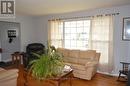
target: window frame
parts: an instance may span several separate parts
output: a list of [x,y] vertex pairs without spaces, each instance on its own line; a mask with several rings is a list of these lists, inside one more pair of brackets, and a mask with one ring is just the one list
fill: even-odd
[[[71,20],[65,20],[63,21],[63,46],[65,48],[65,22],[71,22],[71,21],[76,21],[77,22],[77,21],[85,21],[85,20],[88,20],[90,22],[90,25],[89,25],[89,32],[88,32],[88,36],[90,36],[89,34],[90,34],[90,31],[91,31],[91,23],[92,22],[90,18],[89,19],[87,18],[87,19],[71,19]],[[89,37],[88,37],[87,42],[88,42],[87,46],[88,45],[88,47],[86,47],[84,48],[82,47],[82,48],[77,48],[77,46],[73,49],[86,50],[89,49]],[[83,25],[83,29],[85,26]],[[72,48],[70,47],[70,49]],[[76,27],[77,28],[77,26]],[[70,27],[71,28],[71,27]],[[77,40],[76,40],[77,41]],[[76,44],[77,45],[77,44]],[[71,45],[70,45],[71,46]],[[83,49],[82,49],[83,48]]]

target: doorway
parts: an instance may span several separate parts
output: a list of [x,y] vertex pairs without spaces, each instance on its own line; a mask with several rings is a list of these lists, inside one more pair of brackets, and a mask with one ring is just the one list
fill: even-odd
[[21,39],[20,35],[21,37],[20,32],[20,23],[14,22],[10,22],[0,21],[0,48],[2,49],[2,53],[0,53],[0,61],[2,61],[6,62],[11,61],[11,54],[17,51],[20,51],[20,37]]

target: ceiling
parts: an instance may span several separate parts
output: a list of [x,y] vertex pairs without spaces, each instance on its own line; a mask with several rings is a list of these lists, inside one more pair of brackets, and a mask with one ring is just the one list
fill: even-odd
[[46,15],[51,14],[64,13],[71,12],[80,11],[93,9],[106,7],[117,6],[126,5],[130,4],[130,0],[16,0],[16,14],[19,13],[17,14],[32,15],[38,16],[41,15]]

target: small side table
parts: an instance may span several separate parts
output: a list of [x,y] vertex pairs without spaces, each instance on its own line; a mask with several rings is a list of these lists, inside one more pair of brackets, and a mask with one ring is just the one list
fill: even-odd
[[16,64],[17,66],[21,64],[22,64],[23,52],[14,52],[12,55],[11,53],[12,57],[12,64]]

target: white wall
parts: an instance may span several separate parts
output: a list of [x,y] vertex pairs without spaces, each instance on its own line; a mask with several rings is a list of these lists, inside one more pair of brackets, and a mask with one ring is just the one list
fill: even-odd
[[38,35],[37,37],[38,32],[37,28],[36,24],[37,26],[35,19],[35,17],[29,16],[16,16],[16,18],[4,19],[1,18],[0,21],[4,21],[19,22],[21,27],[20,29],[21,31],[21,51],[25,51],[26,46],[28,43],[37,42],[38,40]]
[[35,17],[23,16],[25,17],[21,16],[15,19],[17,20],[15,21],[20,22],[21,26],[21,50],[23,51],[24,50],[25,52],[26,45],[30,43],[36,42],[39,40],[37,39],[38,35],[37,37],[38,33],[37,26],[35,25],[37,25],[35,21]]
[[115,68],[114,73],[118,74],[118,71],[121,67],[120,61],[125,61],[130,62],[130,41],[122,41],[122,28],[123,22],[122,24],[123,18],[124,17],[130,17],[130,5],[128,5],[126,6],[115,7],[107,8],[98,9],[87,11],[75,12],[71,13],[59,14],[44,16],[37,17],[37,21],[38,25],[37,24],[39,31],[38,29],[39,33],[38,31],[39,35],[38,34],[39,38],[39,42],[43,42],[45,44],[47,40],[47,35],[48,21],[49,19],[58,18],[76,17],[79,16],[77,17],[84,16],[90,16],[100,14],[105,14],[118,12],[121,14],[114,17],[114,50],[115,64]]

